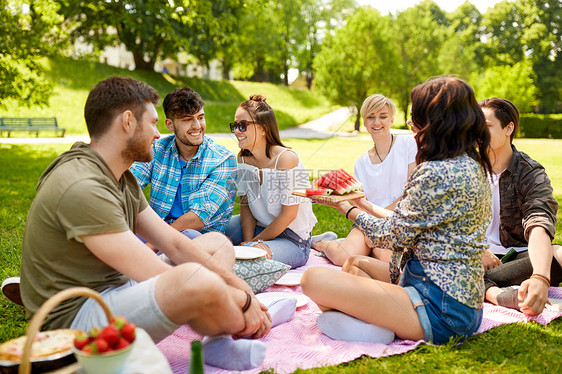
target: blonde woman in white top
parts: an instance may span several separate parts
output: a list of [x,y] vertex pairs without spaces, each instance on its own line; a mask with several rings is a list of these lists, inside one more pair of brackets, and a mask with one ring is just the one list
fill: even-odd
[[[354,177],[363,184],[363,189],[366,194],[366,199],[354,200],[354,204],[360,209],[371,214],[373,204],[393,210],[401,196],[405,185],[416,164],[417,145],[413,135],[399,135],[391,134],[390,129],[393,124],[396,108],[391,100],[380,94],[375,94],[368,97],[364,102],[361,108],[361,114],[363,118],[365,127],[371,136],[374,144],[372,148],[360,156],[355,164]],[[358,229],[353,227],[345,240],[322,240],[314,243],[314,248],[323,252],[334,264],[342,266],[349,256],[354,255],[372,256],[388,263],[390,252],[374,247],[366,236]]]
[[287,264],[294,268],[304,265],[308,259],[311,242],[310,238],[313,227],[317,221],[312,211],[312,206],[309,199],[292,196],[294,189],[302,189],[310,186],[308,174],[297,154],[282,144],[275,115],[263,95],[252,95],[249,100],[243,102],[236,111],[235,120],[230,126],[238,141],[241,150],[238,155],[237,195],[240,196],[240,215],[233,216],[226,231],[226,235],[233,241],[234,245],[247,245],[260,247],[268,252],[268,257]]

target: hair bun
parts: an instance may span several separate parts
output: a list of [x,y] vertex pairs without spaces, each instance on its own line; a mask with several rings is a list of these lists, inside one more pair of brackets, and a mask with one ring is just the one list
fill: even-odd
[[266,101],[266,97],[264,95],[258,94],[254,94],[250,96],[250,100],[260,102],[264,102]]

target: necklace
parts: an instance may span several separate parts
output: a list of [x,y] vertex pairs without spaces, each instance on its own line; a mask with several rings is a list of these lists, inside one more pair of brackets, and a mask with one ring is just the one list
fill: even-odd
[[[379,154],[377,149],[376,142],[374,142],[374,146],[376,154],[382,164],[383,160]],[[387,155],[388,157],[388,153],[389,154],[393,144],[394,139],[394,135],[392,133],[391,136],[391,143]]]

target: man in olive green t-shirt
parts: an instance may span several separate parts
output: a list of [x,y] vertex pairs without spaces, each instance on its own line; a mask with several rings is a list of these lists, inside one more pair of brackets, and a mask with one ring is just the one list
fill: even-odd
[[[191,241],[164,222],[149,206],[129,168],[134,161],[149,162],[152,157],[151,146],[160,135],[156,127],[158,117],[155,106],[159,99],[158,93],[145,83],[123,77],[111,77],[99,83],[89,94],[85,107],[85,119],[91,139],[91,144],[78,143],[57,158],[42,175],[27,220],[23,243],[21,275],[21,294],[28,318],[32,316],[47,299],[59,291],[76,286],[85,286],[100,292],[114,314],[122,315],[146,330],[156,340],[162,339],[184,323],[205,335],[229,334],[261,336],[270,331],[271,323],[266,307],[259,303],[248,284],[233,274],[234,255],[232,243],[220,233],[208,233]],[[104,314],[92,299],[76,298],[62,303],[49,314],[43,326],[48,329],[72,327],[87,330]],[[177,266],[171,267],[139,240],[136,233],[155,245]]]

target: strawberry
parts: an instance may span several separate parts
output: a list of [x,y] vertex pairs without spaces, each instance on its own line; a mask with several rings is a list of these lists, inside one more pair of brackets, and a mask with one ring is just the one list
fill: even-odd
[[124,316],[118,316],[111,319],[110,324],[113,325],[119,330],[125,325],[126,325],[128,321],[126,319]]
[[74,340],[74,346],[78,349],[80,350],[90,342],[89,338],[87,334],[83,332],[81,332],[77,334]]
[[98,336],[101,331],[102,330],[98,327],[95,327],[90,330],[88,335],[89,337],[94,339],[98,337]]
[[135,334],[135,324],[131,323],[128,323],[122,327],[120,331],[122,337],[126,339],[128,342],[132,343],[135,339],[136,335]]
[[109,346],[107,342],[102,338],[97,338],[91,343],[92,347],[92,351],[95,353],[101,353],[106,352]]
[[130,342],[124,338],[119,338],[119,340],[114,348],[115,350],[119,350],[128,347],[130,344]]
[[118,328],[114,325],[109,325],[104,328],[103,329],[98,336],[98,338],[101,338],[105,340],[108,344],[111,347],[115,345],[119,339],[119,332]]
[[82,352],[90,354],[94,353],[92,347],[92,345],[90,344],[88,344],[82,348]]

